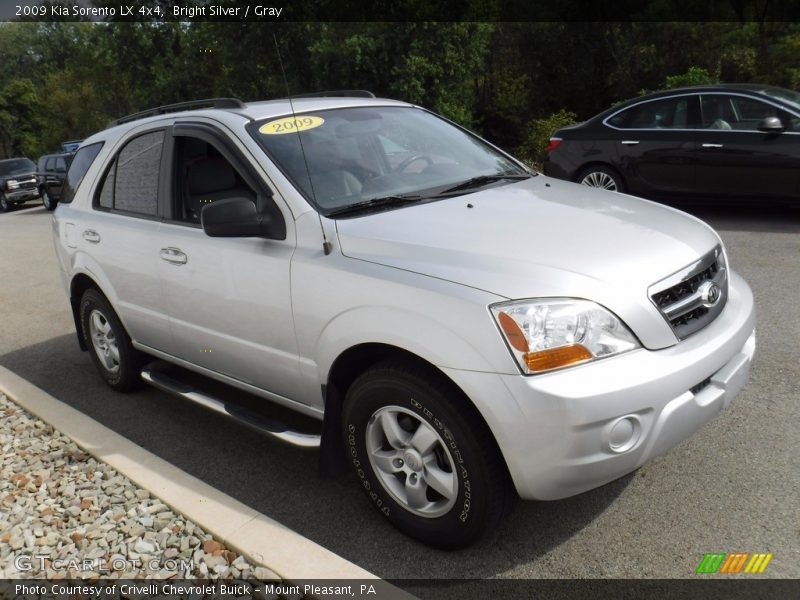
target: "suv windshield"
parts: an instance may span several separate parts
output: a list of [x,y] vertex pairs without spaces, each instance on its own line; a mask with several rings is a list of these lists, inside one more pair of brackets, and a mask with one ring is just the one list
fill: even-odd
[[317,206],[323,214],[341,213],[351,206],[367,206],[387,201],[413,201],[453,192],[454,185],[460,190],[531,176],[521,166],[479,139],[426,111],[409,107],[360,107],[314,111],[265,120],[255,124],[252,132],[268,154],[307,199]]
[[30,173],[36,171],[36,166],[30,159],[24,158],[18,159],[0,160],[0,176],[5,176],[20,175]]

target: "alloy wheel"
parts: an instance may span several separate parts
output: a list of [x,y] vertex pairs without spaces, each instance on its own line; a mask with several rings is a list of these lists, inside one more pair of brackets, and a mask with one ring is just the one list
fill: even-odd
[[110,373],[116,373],[120,367],[120,355],[116,336],[107,318],[98,310],[94,308],[89,317],[89,323],[90,337],[96,354],[105,369]]
[[583,178],[580,183],[591,187],[595,187],[610,191],[617,191],[617,185],[614,179],[607,173],[600,171],[592,171]]
[[410,410],[397,406],[386,406],[375,412],[366,426],[366,446],[369,462],[385,490],[408,511],[423,517],[434,518],[445,514],[453,507],[458,495],[458,482],[453,459],[443,439],[432,425]]

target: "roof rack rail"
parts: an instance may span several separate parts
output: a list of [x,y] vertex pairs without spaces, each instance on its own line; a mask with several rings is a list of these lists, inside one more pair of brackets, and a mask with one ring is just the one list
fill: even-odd
[[352,97],[375,98],[375,94],[370,91],[364,90],[335,90],[331,91],[327,91],[303,94],[293,95],[290,98],[305,98],[328,97]]
[[128,115],[113,121],[108,124],[109,127],[133,121],[147,117],[153,116],[186,110],[192,110],[204,108],[217,108],[224,109],[245,108],[245,104],[240,100],[236,98],[213,98],[209,99],[196,100],[165,105],[149,109]]

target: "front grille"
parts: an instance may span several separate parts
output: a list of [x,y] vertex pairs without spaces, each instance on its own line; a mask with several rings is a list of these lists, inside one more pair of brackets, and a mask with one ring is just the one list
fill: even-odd
[[651,299],[668,322],[679,339],[683,339],[701,329],[715,319],[722,310],[727,299],[727,273],[721,248],[717,247],[696,262],[651,287]]
[[32,189],[37,187],[37,180],[34,178],[24,180],[17,180],[19,185],[19,189]]

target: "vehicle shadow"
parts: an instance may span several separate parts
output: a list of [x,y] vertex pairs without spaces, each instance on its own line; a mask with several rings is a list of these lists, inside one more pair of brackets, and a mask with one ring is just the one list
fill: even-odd
[[401,535],[369,503],[351,474],[331,482],[317,477],[318,452],[289,447],[163,392],[148,387],[126,396],[110,390],[101,381],[87,353],[81,353],[73,335],[63,335],[0,356],[0,364],[69,405],[194,476],[381,577],[400,579],[491,577],[535,560],[575,535],[601,515],[633,479],[633,474],[593,491],[559,502],[519,502],[512,514],[491,537],[467,549],[455,552],[437,551]]

